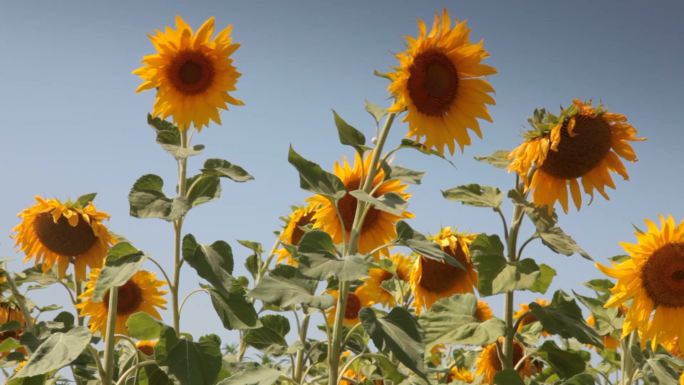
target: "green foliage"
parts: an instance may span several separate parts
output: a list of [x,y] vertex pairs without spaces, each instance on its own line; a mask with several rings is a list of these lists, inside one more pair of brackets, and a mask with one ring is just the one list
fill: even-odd
[[577,352],[572,351],[559,348],[554,341],[545,341],[539,349],[538,349],[536,354],[549,364],[557,375],[564,379],[568,379],[576,375],[581,373],[586,369],[586,365],[582,355]]
[[288,319],[282,315],[267,315],[259,318],[260,322],[262,326],[258,328],[249,330],[244,334],[244,340],[248,345],[271,354],[278,355],[283,354],[287,347],[287,341],[284,339],[290,330],[290,325]]
[[448,200],[460,202],[463,204],[478,207],[482,207],[499,208],[503,199],[503,193],[498,188],[490,186],[482,186],[478,184],[467,184],[442,191],[443,196]]
[[329,294],[315,295],[316,286],[315,282],[301,275],[298,270],[290,266],[279,266],[277,269],[271,272],[262,279],[259,283],[249,294],[250,297],[264,301],[265,303],[284,308],[294,305],[301,304],[314,308],[325,309],[332,307],[335,299]]
[[478,161],[486,163],[500,169],[507,169],[511,161],[508,158],[510,152],[506,150],[498,150],[491,154],[486,156],[475,156],[474,159]]
[[278,379],[281,373],[276,369],[266,366],[261,366],[261,367],[250,369],[231,376],[218,383],[217,385],[273,385]]
[[300,155],[290,146],[288,157],[288,162],[294,166],[299,173],[300,179],[300,187],[305,190],[325,196],[332,200],[341,199],[346,193],[345,187],[341,180],[336,175],[324,171],[319,165],[304,158]]
[[393,165],[389,165],[385,163],[383,165],[383,169],[385,173],[385,180],[399,180],[407,183],[414,184],[421,184],[422,179],[425,174],[425,172],[409,169],[401,166]]
[[422,234],[413,229],[404,221],[398,221],[396,225],[397,237],[396,241],[398,245],[404,246],[409,248],[416,253],[424,257],[433,259],[450,264],[451,265],[463,269],[465,268],[461,263],[442,250],[436,243],[428,239]]
[[246,182],[255,178],[241,167],[222,159],[211,158],[206,160],[202,169],[202,174],[207,176],[220,177],[218,178],[224,177],[236,182]]
[[367,193],[361,190],[354,190],[349,193],[360,201],[368,203],[376,209],[389,213],[396,216],[401,216],[408,206],[408,203],[398,194],[389,192],[379,197],[374,197]]
[[86,327],[79,326],[65,333],[55,333],[51,335],[44,341],[40,345],[28,360],[27,364],[15,376],[20,378],[37,376],[48,373],[61,368],[69,364],[77,358],[90,342],[91,338],[91,334]]
[[151,340],[159,338],[163,330],[164,326],[162,323],[147,313],[143,312],[138,312],[131,315],[126,322],[126,327],[127,327],[129,336],[142,340]]
[[494,378],[494,385],[525,385],[525,382],[521,379],[519,375],[515,370],[511,369],[504,369],[496,374]]
[[113,246],[109,251],[103,267],[97,280],[94,288],[92,300],[96,302],[102,301],[103,297],[110,289],[124,285],[140,268],[146,259],[145,254],[127,242],[120,242]]
[[159,176],[152,174],[148,174],[139,178],[133,186],[129,194],[130,215],[139,218],[157,218],[169,221],[177,220],[186,214],[190,206],[185,198],[179,197],[172,199],[166,197],[162,190],[163,186],[163,180]]
[[222,357],[220,349],[220,339],[214,335],[208,335],[200,338],[199,342],[193,342],[182,338],[168,351],[167,364],[170,372],[179,380],[182,385],[200,385],[213,384],[216,380],[221,367]]
[[186,196],[186,200],[191,208],[215,200],[219,198],[221,193],[220,178],[213,176],[208,176],[204,174],[198,174],[187,179],[188,190]]
[[204,145],[195,145],[191,148],[183,148],[181,145],[181,140],[180,133],[177,127],[168,121],[158,118],[153,117],[149,113],[147,116],[147,121],[150,126],[155,129],[157,135],[156,140],[164,150],[177,159],[184,159],[201,153],[204,148]]
[[364,134],[349,124],[338,115],[336,111],[333,110],[334,121],[338,131],[339,139],[341,144],[351,146],[356,149],[359,154],[362,154],[369,148],[365,146],[366,140]]
[[376,125],[380,126],[379,125],[381,121],[387,114],[387,110],[373,103],[366,100],[365,103],[365,108],[368,113],[372,116],[375,121]]
[[541,306],[534,302],[529,304],[530,310],[543,326],[545,330],[552,334],[557,334],[562,337],[567,338],[574,338],[582,343],[591,344],[599,347],[603,347],[601,339],[594,329],[587,325],[583,318],[581,310],[575,300],[562,291],[555,292],[551,303],[547,306]]

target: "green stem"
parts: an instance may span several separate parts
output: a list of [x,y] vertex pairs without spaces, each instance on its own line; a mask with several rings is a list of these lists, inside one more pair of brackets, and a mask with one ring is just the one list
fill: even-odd
[[[82,292],[82,286],[81,282],[76,279],[76,275],[74,273],[73,278],[73,280],[75,293],[74,304],[75,306],[79,304],[80,302],[80,296]],[[84,319],[80,314],[80,313],[77,309],[76,312],[76,316],[77,326],[82,326],[83,324]]]
[[104,366],[105,378],[101,380],[103,385],[111,385],[112,383],[114,368],[114,357],[115,337],[117,313],[118,295],[118,288],[115,287],[109,290],[109,300],[105,339]]
[[156,364],[156,361],[152,360],[148,360],[139,363],[130,368],[122,374],[116,383],[116,385],[124,385],[128,377],[139,369],[143,367]]
[[308,314],[307,309],[303,308],[305,314],[301,326],[299,336],[300,347],[297,352],[295,361],[294,376],[294,380],[298,383],[302,383],[303,373],[304,359],[306,347],[306,341],[308,330],[310,318],[310,314]]
[[[173,284],[170,288],[172,296],[173,323],[176,334],[180,336],[180,316],[179,293],[180,276],[182,264],[181,251],[181,244],[183,217],[174,221],[174,263]],[[182,158],[178,160],[178,195],[182,197],[186,196],[187,184],[187,158]],[[180,131],[181,148],[188,148],[188,137],[187,131]]]
[[[339,282],[339,289],[335,316],[332,333],[332,340],[328,350],[328,358],[329,368],[328,385],[337,385],[339,374],[339,360],[341,352],[342,332],[344,316],[346,309],[347,299],[350,288],[350,283],[346,281]],[[373,180],[377,174],[380,157],[396,114],[391,112],[388,116],[379,134],[376,145],[373,149],[370,163],[368,173],[365,177],[361,190],[367,193],[373,188]],[[357,200],[356,210],[348,242],[345,245],[345,256],[352,255],[358,251],[358,244],[361,233],[361,230],[367,207],[365,203]]]
[[628,338],[622,339],[621,343],[622,347],[621,364],[621,369],[622,379],[619,385],[631,385],[635,369],[633,360],[631,356],[631,347],[634,345],[636,337],[636,332],[632,332]]

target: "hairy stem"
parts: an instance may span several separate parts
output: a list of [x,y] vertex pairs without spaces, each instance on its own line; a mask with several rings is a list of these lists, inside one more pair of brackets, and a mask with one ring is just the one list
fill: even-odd
[[[180,276],[182,263],[181,252],[181,244],[183,217],[174,221],[174,264],[173,283],[170,288],[172,296],[173,323],[176,334],[180,336],[180,317],[179,290]],[[185,197],[187,186],[187,158],[182,158],[178,160],[178,196]],[[181,137],[180,139],[182,148],[187,148],[189,144],[188,141],[187,131],[180,131]]]
[[[514,291],[508,291],[505,295],[505,319],[506,329],[505,342],[503,348],[503,354],[504,358],[503,367],[507,369],[513,368],[516,363],[513,360],[513,343],[515,332],[513,316],[514,310]],[[507,258],[509,262],[516,262],[518,258],[517,252],[517,241],[518,235],[522,222],[524,211],[523,205],[516,205],[514,211],[511,223],[511,227],[507,239]],[[519,185],[516,188],[521,189]]]
[[305,347],[309,324],[310,316],[305,307],[303,310],[305,314],[301,325],[299,333],[299,337],[300,347],[297,352],[295,361],[294,374],[293,378],[297,383],[301,383],[303,378],[303,371],[305,352]]

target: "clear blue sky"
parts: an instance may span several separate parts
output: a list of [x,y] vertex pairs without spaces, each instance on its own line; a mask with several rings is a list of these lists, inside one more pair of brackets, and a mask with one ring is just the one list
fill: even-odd
[[[411,187],[412,224],[423,232],[435,232],[447,224],[475,232],[494,232],[500,229],[497,217],[487,210],[468,208],[442,199],[439,191],[456,185],[475,182],[511,187],[512,176],[476,162],[471,157],[516,146],[534,107],[555,109],[577,97],[602,100],[611,110],[626,114],[648,141],[634,145],[641,161],[628,166],[632,181],[620,182],[608,201],[598,198],[591,206],[561,217],[562,227],[599,261],[622,252],[618,241],[633,241],[632,225],[665,212],[683,220],[681,163],[684,134],[680,123],[684,91],[684,23],[684,3],[674,0],[651,3],[640,1],[372,1],[323,2],[313,1],[117,2],[3,2],[0,6],[0,113],[3,138],[0,158],[3,186],[0,225],[0,255],[20,257],[8,236],[17,222],[16,213],[33,202],[34,194],[63,199],[97,191],[97,207],[112,214],[111,229],[128,237],[135,245],[171,266],[171,225],[157,220],[140,220],[128,216],[127,194],[133,182],[144,173],[157,173],[165,179],[170,192],[175,182],[175,162],[154,143],[153,131],[146,126],[145,115],[152,107],[153,93],[134,94],[139,80],[130,73],[153,48],[145,35],[172,23],[178,13],[196,28],[209,16],[216,16],[217,27],[234,24],[234,39],[243,45],[233,57],[242,75],[235,95],[247,104],[222,114],[224,126],[205,129],[194,141],[208,145],[203,157],[221,157],[243,166],[257,178],[246,184],[224,183],[223,198],[192,211],[185,227],[203,242],[225,239],[233,246],[238,267],[248,254],[235,239],[257,240],[270,247],[281,216],[307,196],[298,187],[297,173],[286,161],[288,145],[327,168],[349,150],[338,145],[330,108],[371,136],[372,121],[363,109],[363,99],[387,105],[386,80],[372,76],[373,70],[388,71],[396,62],[392,54],[404,49],[403,35],[416,35],[416,18],[431,21],[433,13],[447,7],[456,18],[468,19],[475,39],[483,38],[499,74],[490,79],[495,88],[497,105],[491,109],[494,124],[483,123],[484,138],[453,158],[456,169],[439,159],[403,152],[396,163],[428,172],[422,185]],[[593,265],[577,257],[556,256],[542,247],[529,247],[530,254],[555,267],[559,274],[552,288],[576,289],[580,282],[599,276]],[[229,343],[236,334],[222,330],[207,298],[193,297],[183,319],[184,328],[194,334],[215,330]],[[62,292],[41,292],[39,303],[63,302]],[[183,292],[196,287],[194,272],[186,270]],[[396,125],[390,141],[395,144],[405,132],[405,125]],[[491,300],[498,311],[501,300]]]

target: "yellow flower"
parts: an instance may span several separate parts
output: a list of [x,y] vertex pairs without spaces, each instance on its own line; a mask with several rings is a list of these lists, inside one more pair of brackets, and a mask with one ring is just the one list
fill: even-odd
[[[335,243],[342,243],[345,238],[349,239],[357,205],[357,199],[348,193],[338,201],[338,207],[342,221],[338,217],[334,204],[327,198],[321,195],[315,195],[307,200],[318,208],[314,216],[314,227],[319,228],[331,235]],[[410,218],[414,216],[410,212],[404,211],[401,216],[394,215],[370,206],[362,226],[358,244],[358,252],[366,254],[396,238],[395,224],[402,218]],[[363,162],[357,153],[353,169],[345,158],[342,164],[336,162],[334,166],[334,174],[340,178],[349,193],[362,187],[363,179],[370,169],[371,157],[367,155]],[[399,180],[385,180],[384,170],[379,169],[372,183],[373,196],[378,197],[388,193],[394,193],[406,200],[411,196],[403,191],[408,187]],[[384,249],[382,253],[388,253]]]
[[[393,294],[389,292],[382,287],[383,282],[393,278],[395,276],[393,273],[380,268],[370,268],[368,274],[368,278],[365,279],[363,284],[358,287],[356,295],[360,296],[365,303],[372,304],[378,303],[387,306],[391,307],[395,305],[395,300]],[[410,267],[410,263],[407,258],[399,254],[395,254],[390,258],[396,270],[396,276],[402,280],[406,280],[408,276]]]
[[141,352],[148,356],[154,356],[154,349],[158,342],[158,340],[142,340],[137,342],[136,343],[136,348]]
[[[538,322],[538,320],[535,315],[530,312],[529,304],[525,303],[519,304],[519,310],[515,312],[513,316],[516,321],[521,317],[525,317],[519,322],[518,332],[522,331],[525,326]],[[537,298],[534,302],[543,307],[549,306],[550,302],[544,299]],[[547,336],[549,334],[544,331],[543,335]]]
[[[17,306],[10,302],[0,302],[0,326],[16,320],[21,326],[17,329],[0,332],[0,343],[9,338],[13,338],[19,340],[25,326],[25,320],[21,311],[17,307]],[[0,358],[1,358],[9,354],[11,352],[0,353]],[[17,349],[20,351],[25,353],[24,347]]]
[[450,369],[450,370],[447,382],[448,383],[455,381],[459,381],[467,383],[474,383],[474,377],[472,373],[468,369],[464,368],[459,368],[455,366]]
[[479,322],[483,322],[493,318],[493,312],[487,302],[478,299],[475,313],[475,317]]
[[[167,284],[157,279],[154,273],[143,270],[139,270],[125,284],[118,288],[116,326],[115,333],[120,334],[127,334],[126,322],[131,315],[137,312],[145,312],[156,318],[161,319],[157,308],[165,309],[166,300],[163,296],[168,292],[160,289]],[[81,317],[90,317],[89,326],[92,332],[100,331],[103,335],[105,332],[108,313],[109,293],[105,295],[102,302],[96,302],[92,300],[95,285],[100,273],[100,269],[93,269],[91,273],[84,292],[80,297],[81,301],[77,306]]]
[[109,248],[115,241],[114,237],[102,223],[109,215],[103,212],[97,211],[91,201],[84,208],[69,202],[63,203],[56,199],[44,199],[36,195],[36,204],[18,214],[23,221],[13,229],[16,244],[25,254],[25,263],[34,258],[36,265],[42,263],[43,273],[48,271],[57,263],[59,276],[63,278],[70,262],[74,264],[76,280],[82,281],[86,279],[86,267],[95,268],[101,267]]
[[616,284],[611,290],[612,296],[606,303],[605,307],[618,307],[624,304],[628,307],[623,326],[623,337],[628,335],[633,331],[638,331],[642,344],[651,339],[653,350],[659,343],[664,344],[677,338],[680,349],[684,350],[684,330],[681,326],[684,321],[684,221],[676,225],[672,216],[664,217],[660,215],[660,228],[652,221],[646,219],[647,231],[636,233],[637,242],[635,244],[625,243],[620,244],[631,257],[615,265],[611,268],[597,263],[596,266],[605,274],[618,280]]
[[[483,383],[493,384],[495,375],[503,369],[497,351],[496,343],[493,343],[484,347],[477,360],[476,365],[476,375],[483,375]],[[529,377],[535,374],[539,371],[537,364],[529,357],[519,366],[518,373],[523,377]],[[525,351],[523,345],[514,340],[513,343],[513,362],[515,367],[525,356]],[[503,344],[504,340],[501,336],[499,342]]]
[[[626,169],[620,158],[635,162],[637,158],[629,142],[645,139],[636,137],[637,130],[628,123],[625,115],[607,112],[603,106],[594,107],[589,103],[574,100],[571,107],[562,111],[559,117],[547,114],[542,121],[533,122],[537,127],[528,134],[525,141],[508,155],[512,161],[508,169],[518,173],[532,193],[533,202],[540,207],[546,205],[551,209],[558,200],[564,211],[568,212],[568,194],[572,199],[578,211],[582,201],[579,183],[580,178],[585,193],[593,199],[594,190],[598,190],[603,197],[608,198],[604,187],[616,188],[609,171],[616,172],[627,181],[628,177]],[[527,176],[533,165],[537,167],[530,180]]]
[[[343,322],[344,326],[354,326],[360,322],[359,313],[361,309],[370,305],[369,303],[365,302],[365,298],[364,298],[358,294],[358,287],[357,290],[348,292],[347,300]],[[335,305],[326,311],[326,317],[327,321],[331,326],[334,322],[335,314],[337,307],[336,303],[340,293],[336,290],[330,290],[327,292],[335,298]]]
[[463,265],[464,269],[455,266],[422,256],[416,257],[410,277],[410,281],[415,297],[416,312],[420,314],[425,306],[428,310],[436,300],[458,293],[472,293],[477,282],[477,275],[470,257],[469,246],[475,237],[473,234],[457,233],[449,227],[445,227],[433,239],[441,248],[445,252],[454,258]]
[[419,142],[425,137],[424,145],[443,154],[445,145],[453,155],[456,143],[463,152],[465,146],[472,143],[467,129],[472,130],[478,137],[482,136],[477,118],[492,121],[486,106],[496,104],[490,95],[494,90],[483,76],[495,74],[497,70],[481,62],[490,54],[484,49],[482,41],[474,44],[470,41],[470,31],[465,22],[455,21],[453,27],[448,13],[445,8],[441,17],[436,14],[432,29],[428,34],[425,23],[419,19],[419,36],[415,38],[407,37],[407,50],[397,55],[399,65],[395,72],[388,74],[392,81],[387,90],[396,97],[396,102],[388,111],[393,112],[408,111],[404,119],[410,126],[406,137],[415,137]]
[[[313,223],[313,218],[316,211],[314,206],[310,205],[306,207],[299,207],[293,210],[288,219],[286,224],[279,237],[281,243],[294,246],[298,245],[304,233],[303,227]],[[295,266],[298,262],[293,259],[289,252],[284,248],[280,248],[277,252],[278,257],[277,260],[278,263],[287,262],[287,264]]]
[[228,109],[228,104],[243,105],[244,103],[230,95],[228,91],[234,91],[240,74],[233,65],[232,54],[240,45],[232,42],[231,36],[232,26],[230,25],[211,39],[214,32],[214,17],[207,19],[195,34],[192,29],[181,17],[176,16],[176,30],[168,27],[163,32],[158,30],[150,38],[156,50],[155,54],[145,56],[142,60],[143,66],[132,72],[142,78],[143,83],[137,88],[136,92],[157,88],[157,93],[152,115],[165,118],[172,116],[175,124],[183,131],[187,130],[192,123],[198,130],[208,125],[210,120],[220,124],[219,109]]

